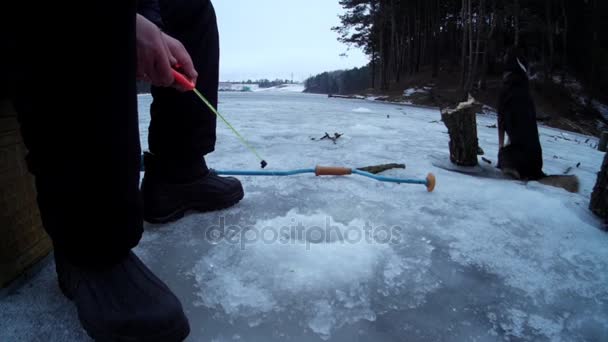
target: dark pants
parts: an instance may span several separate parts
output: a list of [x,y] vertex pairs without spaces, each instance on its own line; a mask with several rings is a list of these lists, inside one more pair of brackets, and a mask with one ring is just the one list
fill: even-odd
[[[30,171],[35,175],[39,206],[45,228],[52,238],[56,251],[66,255],[74,263],[86,266],[103,266],[117,261],[139,242],[143,230],[142,203],[139,190],[141,154],[139,137],[135,75],[136,60],[135,39],[135,1],[43,3],[21,8],[10,8],[11,24],[7,32],[7,50],[16,52],[2,61],[4,69],[10,69],[9,94],[16,106],[27,148]],[[181,94],[169,89],[155,89],[150,138],[151,151],[173,162],[176,167],[194,160],[213,150],[215,139],[215,118],[197,103],[191,94]],[[183,42],[193,57],[200,76],[197,86],[216,106],[217,102],[218,48],[217,29],[213,9],[208,1],[168,1],[163,1],[164,30]]]
[[[161,88],[153,87],[152,92],[154,99],[151,108],[151,123],[149,129],[149,150],[167,165],[175,167],[179,171],[193,164],[200,164],[204,155],[213,151],[216,139],[216,117],[192,92],[181,93],[171,88]],[[160,0],[164,31],[184,44],[192,58],[199,75],[197,87],[216,108],[218,99],[219,42],[215,13],[210,0]]]

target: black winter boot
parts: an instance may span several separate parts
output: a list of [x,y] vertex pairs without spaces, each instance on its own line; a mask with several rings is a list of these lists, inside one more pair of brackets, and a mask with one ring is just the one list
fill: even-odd
[[225,209],[237,204],[244,196],[243,187],[239,180],[233,177],[220,177],[213,170],[209,170],[205,164],[204,160],[199,161],[193,166],[183,166],[177,167],[160,162],[153,154],[145,153],[144,160],[146,172],[142,182],[142,191],[144,206],[144,220],[151,223],[165,223],[174,221],[183,217],[187,211],[193,210],[201,212],[206,212]]
[[95,341],[164,342],[183,341],[190,333],[189,324],[179,300],[163,282],[159,279],[131,252],[118,264],[104,269],[85,269],[75,266],[56,252],[55,257],[59,285],[64,294],[75,303],[82,326]]

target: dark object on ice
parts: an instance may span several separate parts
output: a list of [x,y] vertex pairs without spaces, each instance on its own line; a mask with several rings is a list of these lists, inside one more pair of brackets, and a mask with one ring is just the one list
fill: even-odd
[[75,266],[59,253],[55,252],[55,259],[59,285],[64,295],[75,303],[80,321],[90,337],[97,341],[181,341],[188,336],[190,329],[189,324],[179,300],[163,282],[159,279],[131,252],[115,265],[100,269],[86,269]]
[[374,174],[378,174],[391,169],[405,169],[407,165],[403,164],[400,164],[392,163],[390,164],[386,164],[359,168],[357,169],[363,171],[368,172]]
[[460,103],[456,108],[445,109],[441,111],[442,120],[448,129],[450,137],[449,147],[450,151],[450,160],[455,164],[461,166],[467,166],[471,167],[477,165],[478,161],[477,157],[479,149],[477,134],[476,114],[481,110],[481,105],[475,102],[475,100],[470,96],[468,101]]
[[499,151],[498,167],[515,170],[522,179],[537,180],[545,176],[542,170],[543,165],[542,152],[536,120],[536,109],[530,91],[525,62],[517,49],[511,49],[505,58],[505,71],[502,88],[499,95],[498,106],[498,121],[499,135],[508,134],[510,144]]
[[486,126],[487,128],[491,128],[496,129],[497,127],[497,125],[495,124]]
[[580,161],[578,164],[577,162],[576,168],[579,168],[581,164]]
[[390,115],[387,115],[387,118],[390,118]]
[[336,143],[336,142],[340,137],[344,135],[336,132],[335,134],[334,132],[334,136],[330,136],[329,133],[326,132],[324,136],[319,139],[319,140],[323,140],[327,139],[331,140],[335,145]]
[[264,160],[262,160],[261,163],[261,168],[263,169],[268,165],[266,161]]
[[480,158],[482,159],[482,161],[486,162],[486,163],[491,165],[492,163],[492,161],[484,157]]
[[[143,179],[141,189],[144,205],[144,219],[151,223],[165,223],[174,221],[183,217],[187,211],[193,210],[201,212],[206,212],[224,209],[234,205],[244,198],[243,188],[239,180],[233,177],[221,177],[213,170],[209,170],[204,163],[197,163],[194,170],[185,174],[176,175],[166,172],[163,168],[164,163],[159,163],[153,155],[146,153],[144,159],[146,166],[146,173]],[[180,168],[184,171],[188,168]]]
[[608,131],[603,131],[601,134],[600,140],[598,146],[598,150],[602,152],[606,152],[607,151],[608,141]]
[[485,154],[484,150],[480,147],[478,146],[477,156],[478,155],[483,155]]
[[604,220],[608,220],[608,153],[604,157],[603,163],[597,177],[597,179],[591,198],[589,208],[591,211]]

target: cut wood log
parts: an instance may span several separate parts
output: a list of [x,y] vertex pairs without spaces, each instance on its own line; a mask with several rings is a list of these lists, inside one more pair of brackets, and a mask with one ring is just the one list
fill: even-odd
[[385,164],[360,168],[357,169],[363,171],[368,172],[374,174],[378,174],[385,171],[392,169],[405,169],[407,165],[403,164],[399,164],[394,163],[390,164]]
[[478,156],[479,147],[477,133],[476,115],[482,108],[481,104],[477,103],[471,96],[468,101],[460,103],[454,108],[445,109],[441,111],[442,120],[448,129],[450,140],[449,144],[450,154],[450,160],[456,165],[469,167],[478,165]]

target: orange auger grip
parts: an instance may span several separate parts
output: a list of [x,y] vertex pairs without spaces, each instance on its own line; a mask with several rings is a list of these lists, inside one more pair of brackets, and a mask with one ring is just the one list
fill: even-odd
[[174,69],[172,71],[175,82],[187,90],[192,90],[195,88],[195,84],[191,81],[184,75]]
[[435,188],[436,184],[436,177],[431,173],[430,172],[427,176],[426,180],[427,182],[426,186],[428,192],[433,192]]
[[330,167],[318,166],[315,168],[315,172],[316,176],[338,176],[351,175],[352,173],[352,169],[343,167]]

